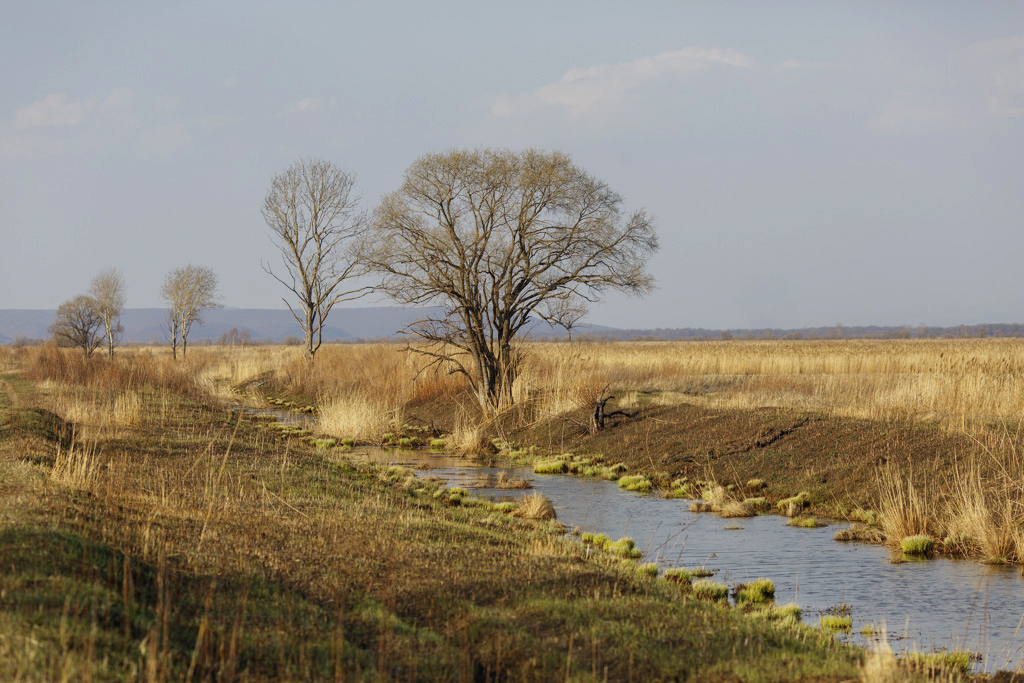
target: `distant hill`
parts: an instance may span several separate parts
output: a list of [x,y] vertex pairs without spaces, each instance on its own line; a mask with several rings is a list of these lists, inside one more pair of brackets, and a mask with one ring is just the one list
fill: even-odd
[[[791,329],[738,329],[722,330],[695,328],[622,329],[593,325],[581,325],[573,330],[573,338],[619,340],[819,339],[919,338],[926,337],[1024,337],[1024,325],[1000,323],[951,327],[839,326]],[[281,343],[291,336],[301,336],[301,329],[289,311],[277,309],[225,309],[206,310],[203,324],[194,327],[189,338],[191,343],[234,338],[252,341]],[[400,330],[423,315],[424,309],[389,306],[334,309],[322,334],[325,341],[346,341],[395,338]],[[55,310],[0,309],[0,345],[13,343],[17,339],[46,339],[55,316]],[[125,343],[162,343],[166,341],[165,321],[167,313],[165,309],[126,309],[122,317]],[[563,339],[566,331],[539,323],[529,331],[533,339]]]
[[[189,342],[214,341],[230,337],[246,339],[256,342],[282,342],[290,336],[302,336],[301,328],[288,310],[272,309],[237,309],[225,308],[204,311],[202,324],[196,324],[189,336]],[[331,314],[323,331],[324,341],[340,341],[362,339],[385,339],[399,336],[400,330],[423,315],[423,309],[398,307],[335,308]],[[55,310],[38,310],[0,309],[0,344],[9,344],[18,339],[44,339],[50,336],[48,329],[55,319]],[[123,342],[128,343],[164,343],[167,338],[165,309],[125,309],[121,319],[124,329]],[[565,337],[565,332],[541,325],[534,332],[547,336]],[[590,333],[602,333],[613,329],[597,326],[584,326],[580,328]]]

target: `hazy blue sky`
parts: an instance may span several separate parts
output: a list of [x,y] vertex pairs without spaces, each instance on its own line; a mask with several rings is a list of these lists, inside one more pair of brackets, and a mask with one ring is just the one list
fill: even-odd
[[399,184],[404,170],[420,154],[456,147],[500,146],[560,149],[623,195],[628,209],[646,207],[657,220],[664,248],[650,265],[660,288],[645,300],[614,298],[593,310],[590,321],[622,327],[723,327],[1010,322],[1024,319],[1024,2],[644,2],[356,3],[61,3],[2,1],[0,13],[0,308],[51,308],[86,289],[95,272],[116,265],[127,279],[129,307],[162,307],[158,292],[165,272],[192,261],[218,271],[226,306],[280,308],[283,289],[259,268],[276,255],[259,209],[270,178],[300,156],[321,156],[356,172],[366,209]]

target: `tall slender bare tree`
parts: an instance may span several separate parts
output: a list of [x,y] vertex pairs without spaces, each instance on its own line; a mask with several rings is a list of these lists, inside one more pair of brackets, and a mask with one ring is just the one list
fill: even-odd
[[217,290],[218,278],[211,268],[189,265],[167,273],[160,295],[169,303],[167,322],[173,356],[176,360],[179,338],[181,346],[181,356],[185,357],[187,350],[187,338],[194,323],[201,322],[202,310],[221,307]]
[[57,309],[55,321],[50,329],[55,338],[59,341],[82,349],[86,357],[90,357],[103,340],[99,330],[103,325],[103,320],[96,301],[93,297],[86,295],[79,295],[61,304]]
[[273,178],[264,201],[262,213],[273,234],[272,238],[281,253],[285,274],[277,275],[268,264],[263,264],[264,270],[290,290],[297,300],[297,307],[285,297],[285,303],[303,330],[305,355],[311,362],[322,343],[324,323],[336,303],[363,297],[371,288],[357,285],[346,286],[347,282],[353,281],[365,271],[353,254],[355,244],[368,225],[366,214],[357,210],[358,198],[353,195],[355,175],[329,162],[316,158],[299,160]]
[[440,313],[426,315],[406,329],[429,343],[411,348],[469,377],[485,410],[496,410],[513,402],[512,388],[520,369],[521,348],[513,342],[535,320],[569,329],[581,319],[590,304],[612,289],[642,295],[654,286],[645,264],[659,246],[653,223],[644,211],[624,214],[621,197],[604,183],[574,165],[566,154],[536,151],[478,150],[427,154],[407,169],[402,187],[382,199],[361,253],[362,261],[380,275],[380,288],[401,304],[440,306]]
[[100,273],[92,279],[90,290],[90,294],[95,301],[97,310],[102,318],[105,331],[109,357],[113,359],[115,347],[120,340],[123,331],[123,327],[120,322],[120,317],[125,304],[125,284],[121,274],[116,268],[110,268]]

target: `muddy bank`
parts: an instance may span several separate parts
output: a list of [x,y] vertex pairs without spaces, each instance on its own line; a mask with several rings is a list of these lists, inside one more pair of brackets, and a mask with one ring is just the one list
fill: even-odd
[[[602,455],[610,462],[624,462],[632,471],[670,480],[682,476],[739,485],[756,476],[767,484],[765,495],[773,502],[801,491],[810,492],[818,512],[838,515],[855,506],[873,508],[877,504],[875,476],[880,466],[889,463],[918,477],[939,479],[953,471],[956,461],[981,449],[977,440],[942,430],[937,425],[886,423],[829,417],[770,408],[747,410],[717,409],[684,404],[678,405],[646,405],[609,418],[604,430],[593,432],[587,428],[588,416],[584,411],[566,416],[531,419],[527,414],[511,415],[491,426],[491,431],[521,446],[534,446],[548,453],[570,452]],[[434,402],[409,407],[409,419],[445,432],[453,428],[457,414],[473,407],[464,400],[461,404]]]

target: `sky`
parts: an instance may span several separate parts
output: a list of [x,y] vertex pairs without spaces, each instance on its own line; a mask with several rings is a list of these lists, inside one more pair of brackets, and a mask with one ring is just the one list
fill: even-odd
[[[622,195],[627,211],[644,208],[655,218],[662,249],[648,264],[659,288],[641,300],[613,294],[591,310],[588,322],[627,328],[789,328],[826,325],[949,325],[1024,321],[1024,3],[1014,2],[479,2],[103,3],[0,1],[0,308],[50,309],[88,289],[92,276],[112,266],[124,273],[129,308],[163,307],[159,292],[165,273],[191,262],[216,271],[225,306],[281,309],[286,290],[260,268],[278,256],[259,210],[271,178],[300,157],[321,157],[356,173],[365,210],[401,184],[403,171],[422,154],[460,148],[497,147],[560,150]],[[386,304],[366,298],[352,305]]]

